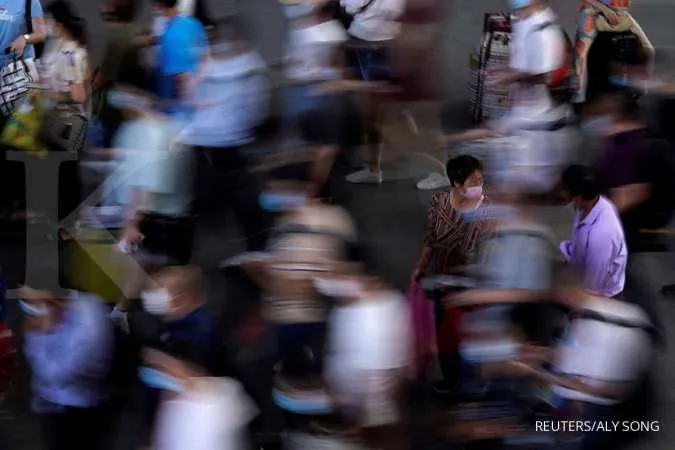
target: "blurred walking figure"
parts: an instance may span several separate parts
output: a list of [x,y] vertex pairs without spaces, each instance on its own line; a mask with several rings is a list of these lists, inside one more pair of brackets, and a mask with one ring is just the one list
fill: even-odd
[[106,384],[112,352],[112,329],[100,299],[83,293],[71,292],[63,296],[56,293],[24,287],[21,291],[20,307],[24,315],[26,331],[25,354],[32,371],[33,409],[41,416],[43,434],[46,448],[50,450],[85,449],[101,449],[106,437],[105,431],[108,424],[105,406],[109,396]]
[[250,162],[246,147],[256,139],[256,129],[269,117],[271,88],[266,65],[258,53],[245,37],[245,31],[239,23],[231,23],[215,41],[210,49],[211,58],[203,64],[198,76],[194,80],[190,100],[194,107],[194,114],[186,127],[178,138],[181,143],[195,148],[198,155],[198,174],[196,180],[196,212],[201,216],[200,221],[210,213],[222,213],[232,209],[242,228],[248,251],[261,251],[265,246],[270,225],[267,216],[260,206],[258,200],[261,190],[260,182],[250,169]]
[[368,272],[361,256],[353,255],[348,263],[331,273],[317,274],[314,283],[320,293],[336,300],[329,319],[329,336],[325,374],[329,390],[340,413],[346,417],[350,425],[356,428],[369,447],[391,450],[407,448],[405,429],[405,382],[411,360],[411,336],[404,298],[380,279]]
[[324,188],[333,168],[334,163],[343,147],[349,131],[347,127],[347,115],[351,112],[348,95],[340,86],[343,79],[343,68],[339,61],[341,44],[347,40],[347,35],[342,26],[332,15],[334,5],[328,0],[302,2],[286,6],[286,13],[291,21],[285,60],[285,75],[288,85],[285,89],[283,130],[286,140],[283,145],[287,147],[308,147],[310,179],[308,188],[312,190],[311,195],[318,195]]
[[544,0],[513,0],[511,6],[518,18],[514,25],[509,66],[491,74],[491,82],[512,86],[510,111],[501,119],[485,124],[479,128],[462,133],[446,136],[445,143],[454,143],[496,137],[508,137],[503,148],[495,149],[503,177],[511,178],[511,174],[528,182],[530,189],[546,195],[552,191],[564,165],[569,160],[573,139],[572,130],[569,124],[571,109],[563,95],[568,91],[555,95],[551,81],[565,66],[567,57],[565,36],[555,14]]
[[569,241],[563,241],[560,245],[560,249],[566,261],[578,267],[584,275],[584,287],[592,292],[609,297],[614,297],[622,293],[625,285],[628,251],[621,222],[615,206],[605,197],[601,195],[598,180],[593,170],[584,166],[573,165],[564,171],[562,177],[563,196],[570,206],[574,208],[576,215],[573,227],[573,238]]
[[[339,0],[340,5],[350,20],[346,20],[349,26],[347,31],[351,39],[346,45],[347,64],[352,76],[358,80],[368,82],[393,82],[396,76],[392,48],[393,43],[401,31],[401,19],[406,7],[406,0]],[[348,176],[347,180],[352,183],[364,183],[377,184],[382,182],[381,155],[383,143],[381,133],[382,120],[383,94],[374,92],[365,92],[364,97],[363,112],[366,129],[366,141],[369,146],[370,159],[366,168]]]
[[161,98],[167,101],[166,112],[180,119],[184,119],[191,109],[185,105],[186,97],[191,93],[193,78],[197,73],[201,62],[206,58],[207,42],[206,30],[198,20],[182,11],[178,0],[153,0],[153,6],[158,14],[165,18],[166,22],[158,36],[158,46],[159,58],[157,70],[158,74],[158,92]]

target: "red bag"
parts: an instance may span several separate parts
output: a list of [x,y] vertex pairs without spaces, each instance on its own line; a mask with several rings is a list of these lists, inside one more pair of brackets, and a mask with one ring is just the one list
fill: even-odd
[[436,345],[435,326],[433,310],[433,304],[425,298],[424,290],[419,283],[413,283],[410,286],[406,295],[407,304],[410,312],[411,324],[414,342],[413,378],[419,378],[424,376],[436,352]]
[[12,332],[4,323],[0,322],[0,398],[6,394],[16,378],[16,375],[18,367],[18,356],[14,337]]

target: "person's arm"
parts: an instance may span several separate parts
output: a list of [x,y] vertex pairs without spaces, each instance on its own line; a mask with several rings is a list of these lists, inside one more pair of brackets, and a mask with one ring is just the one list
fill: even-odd
[[632,184],[611,189],[609,193],[610,200],[615,204],[620,215],[622,215],[631,211],[648,200],[651,195],[651,185],[647,183],[640,183],[638,184]]
[[484,306],[508,304],[530,303],[537,302],[546,297],[549,291],[543,290],[519,289],[477,289],[467,291],[460,294],[452,295],[446,299],[446,306],[450,308],[477,306]]
[[431,200],[427,211],[425,231],[419,256],[410,281],[418,281],[424,277],[433,253],[433,247],[436,240],[436,228],[442,207],[440,194],[434,194]]
[[19,56],[23,55],[26,46],[42,43],[46,38],[46,27],[42,7],[39,0],[32,0],[31,8],[32,18],[31,17],[32,32],[28,34],[17,36],[10,46],[12,52]]

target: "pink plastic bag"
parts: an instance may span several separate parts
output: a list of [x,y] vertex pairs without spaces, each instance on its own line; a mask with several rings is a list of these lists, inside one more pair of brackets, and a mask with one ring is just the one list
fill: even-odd
[[433,304],[425,298],[424,290],[419,283],[412,283],[410,286],[406,295],[406,299],[410,313],[412,330],[412,334],[414,341],[414,352],[412,368],[413,370],[412,377],[416,379],[423,377],[426,373],[431,362],[436,353],[436,346],[435,325],[433,308]]

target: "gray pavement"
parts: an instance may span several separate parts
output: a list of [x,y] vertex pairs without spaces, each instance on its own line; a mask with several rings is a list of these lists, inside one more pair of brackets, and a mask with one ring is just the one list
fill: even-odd
[[[432,167],[425,159],[396,157],[387,165],[389,181],[380,186],[354,187],[352,211],[361,225],[363,235],[374,250],[380,273],[400,289],[405,288],[419,248],[426,207],[430,194],[416,191],[413,184]],[[468,56],[480,37],[484,12],[504,10],[507,0],[443,0],[447,6],[443,19],[443,38],[439,45],[443,55],[444,104],[452,113],[443,121],[447,127],[459,127],[466,122],[465,109],[468,75]],[[280,56],[285,28],[282,12],[276,0],[238,0],[236,8],[249,26],[264,58],[272,62]],[[638,449],[669,449],[675,434],[675,427],[671,426],[675,418],[675,387],[671,381],[675,371],[675,354],[671,347],[659,360],[657,387],[658,393],[654,419],[661,421],[661,431],[642,438],[628,447]],[[670,52],[675,51],[675,28],[672,23],[675,13],[675,0],[634,0],[634,13],[657,48],[663,48]],[[675,323],[675,302],[657,295],[660,285],[675,279],[672,263],[674,256],[669,254],[647,254],[640,258],[639,269],[644,273],[654,297],[653,301],[668,332],[671,323]],[[0,407],[0,436],[10,439],[6,448],[13,450],[37,449],[36,427],[24,408],[3,411]],[[203,230],[197,243],[197,261],[213,268],[221,258],[237,251],[242,247],[235,228],[213,227],[217,231]],[[102,25],[96,0],[75,0],[77,7],[89,23],[95,59],[102,45]],[[568,233],[571,217],[563,208],[543,207],[539,210],[542,220],[551,225],[558,236],[563,237]],[[571,0],[551,0],[565,27],[572,31],[577,3]],[[431,142],[411,135],[395,139],[398,153],[405,154],[413,149],[431,148]],[[209,0],[215,16],[223,16],[227,11],[229,1]],[[438,118],[428,117],[423,124],[431,130],[439,125]],[[6,253],[1,259],[10,263],[20,261]],[[120,442],[118,449],[130,450],[126,442]],[[669,335],[668,341],[671,345],[673,338]]]

